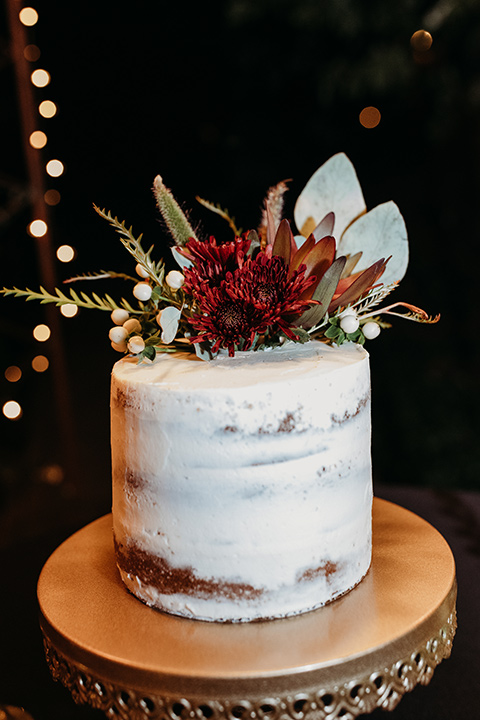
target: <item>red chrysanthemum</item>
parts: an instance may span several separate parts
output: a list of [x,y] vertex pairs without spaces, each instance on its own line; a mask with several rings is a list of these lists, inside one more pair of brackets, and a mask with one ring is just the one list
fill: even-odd
[[214,237],[210,237],[208,241],[200,241],[191,237],[181,253],[193,263],[193,267],[184,270],[185,280],[184,290],[188,293],[198,292],[203,282],[207,281],[210,287],[218,286],[228,272],[233,272],[243,265],[244,259],[250,247],[250,240],[245,237],[237,237],[232,241],[218,244]]
[[281,257],[268,257],[260,252],[255,259],[248,258],[233,272],[228,272],[219,285],[210,286],[206,281],[202,282],[196,297],[198,310],[190,322],[199,335],[190,338],[191,342],[209,341],[214,353],[221,348],[227,348],[230,356],[234,356],[235,346],[243,350],[250,349],[257,335],[262,335],[268,331],[271,335],[281,332],[293,340],[297,339],[293,327],[293,320],[309,306],[312,302],[300,299],[301,294],[315,279],[305,279],[303,266],[289,277],[288,268]]

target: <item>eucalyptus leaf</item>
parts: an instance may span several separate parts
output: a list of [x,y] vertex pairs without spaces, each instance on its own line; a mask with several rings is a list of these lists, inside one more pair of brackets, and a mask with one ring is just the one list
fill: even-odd
[[346,228],[361,215],[366,212],[366,206],[362,191],[353,165],[344,153],[338,153],[325,162],[313,175],[309,180],[297,200],[294,211],[295,224],[302,235],[308,236],[331,211],[335,214],[335,221],[334,234],[337,239],[341,237]]
[[379,205],[360,218],[346,230],[338,246],[339,253],[353,255],[361,251],[362,256],[356,267],[356,271],[364,270],[381,257],[390,258],[382,278],[382,282],[387,285],[401,280],[405,274],[408,264],[409,254],[407,232],[404,220],[396,204],[392,200]]
[[162,329],[161,339],[163,343],[169,344],[175,339],[178,329],[179,322],[181,315],[181,310],[173,306],[168,306],[162,310],[160,317],[160,325]]

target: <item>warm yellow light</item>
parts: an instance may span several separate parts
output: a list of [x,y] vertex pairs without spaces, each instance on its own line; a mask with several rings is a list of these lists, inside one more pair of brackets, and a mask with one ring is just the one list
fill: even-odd
[[23,53],[26,60],[30,62],[36,62],[40,57],[41,53],[39,47],[33,44],[25,46]]
[[362,126],[366,128],[373,128],[379,125],[381,119],[381,115],[378,109],[372,106],[368,106],[361,111],[359,115],[359,120]]
[[64,305],[60,306],[60,311],[63,316],[69,318],[74,317],[78,312],[78,307],[74,304],[69,303]]
[[50,74],[45,70],[41,69],[37,69],[32,72],[31,77],[31,81],[34,86],[41,88],[45,87],[49,84],[51,79]]
[[32,360],[32,367],[35,372],[44,372],[48,369],[49,365],[49,360],[43,355],[36,355]]
[[46,134],[42,131],[34,131],[30,136],[29,141],[31,146],[36,149],[40,149],[44,147],[47,143],[47,138]]
[[64,166],[61,161],[57,159],[53,159],[48,162],[46,166],[46,170],[48,175],[52,177],[58,177],[62,175],[64,171]]
[[19,381],[22,375],[21,369],[17,366],[10,366],[5,369],[4,375],[7,381],[11,382],[15,382]]
[[433,41],[432,35],[428,31],[422,30],[418,30],[411,36],[410,43],[415,52],[426,52],[431,48]]
[[65,263],[69,262],[73,260],[75,256],[75,252],[74,248],[69,245],[63,245],[58,247],[56,253],[57,257],[60,261]]
[[30,7],[25,7],[20,10],[19,14],[19,18],[22,24],[30,27],[36,24],[38,20],[38,13],[34,8]]
[[36,219],[30,223],[28,229],[30,234],[35,237],[43,237],[47,233],[48,227],[44,220]]
[[51,330],[46,324],[40,324],[35,327],[33,331],[33,335],[36,340],[40,342],[44,342],[48,340],[51,334]]
[[15,401],[11,400],[4,403],[2,410],[5,417],[12,420],[18,420],[22,415],[22,409],[19,403]]
[[39,108],[39,112],[42,117],[46,118],[50,118],[54,117],[57,111],[57,108],[54,102],[49,100],[45,100],[40,103]]
[[51,464],[53,465],[48,465],[41,468],[40,475],[41,480],[47,484],[56,485],[60,484],[64,479],[64,471],[61,466],[56,464]]
[[56,205],[61,201],[61,196],[59,192],[55,189],[51,189],[46,191],[44,195],[44,199],[46,204],[52,206]]

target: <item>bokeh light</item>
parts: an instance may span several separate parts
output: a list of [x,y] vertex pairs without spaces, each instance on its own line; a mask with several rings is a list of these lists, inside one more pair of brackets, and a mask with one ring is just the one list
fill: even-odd
[[78,312],[78,308],[75,304],[71,303],[67,303],[67,304],[61,306],[60,309],[61,314],[65,317],[68,318],[74,317]]
[[40,103],[39,108],[39,112],[42,117],[47,118],[51,118],[55,116],[57,111],[57,108],[54,102],[49,100],[45,100]]
[[40,477],[41,481],[51,485],[58,485],[64,480],[65,474],[63,469],[60,465],[56,464],[52,464],[44,466],[40,469]]
[[42,69],[37,69],[32,72],[31,77],[31,81],[34,86],[41,88],[46,87],[50,82],[50,74],[46,71]]
[[48,229],[46,222],[40,219],[35,219],[29,224],[28,229],[29,233],[34,237],[43,237],[47,233]]
[[32,44],[28,44],[24,49],[23,53],[26,60],[30,62],[35,62],[41,57],[41,52],[37,45]]
[[45,192],[44,197],[45,203],[50,206],[54,206],[58,204],[61,200],[61,196],[59,191],[55,189],[50,189]]
[[377,108],[372,106],[367,107],[363,108],[359,115],[359,120],[362,126],[366,128],[372,128],[376,127],[380,123],[381,117],[381,113]]
[[21,379],[22,375],[21,369],[17,366],[12,365],[6,368],[4,375],[7,381],[12,383],[17,382]]
[[35,372],[43,373],[47,370],[49,366],[49,362],[48,358],[43,355],[36,355],[32,360],[32,367]]
[[37,130],[31,133],[29,140],[31,146],[36,149],[42,149],[47,143],[47,135],[42,131]]
[[40,324],[35,327],[33,331],[33,335],[36,340],[40,342],[44,342],[48,340],[51,334],[51,330],[46,324]]
[[11,420],[15,420],[19,419],[22,415],[22,409],[19,403],[15,401],[11,400],[4,403],[2,410],[5,417]]
[[52,159],[47,163],[46,168],[47,174],[52,177],[58,177],[62,175],[64,171],[64,165],[60,160],[56,159]]
[[30,7],[25,7],[20,10],[19,14],[19,18],[22,24],[29,27],[33,26],[37,23],[38,19],[38,13],[34,8]]
[[57,258],[62,262],[66,263],[72,261],[75,257],[75,252],[74,248],[69,245],[63,245],[58,247],[56,253]]
[[414,51],[419,52],[426,52],[431,48],[433,41],[432,35],[429,32],[422,29],[417,31],[411,36],[410,43]]

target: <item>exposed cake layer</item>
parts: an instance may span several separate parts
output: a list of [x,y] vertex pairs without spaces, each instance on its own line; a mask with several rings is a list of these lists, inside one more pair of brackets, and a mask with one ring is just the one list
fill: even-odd
[[353,344],[334,349],[316,341],[264,352],[238,353],[234,359],[222,356],[207,364],[192,355],[160,356],[152,365],[125,358],[115,365],[112,378],[113,513],[118,565],[127,588],[147,603],[178,614],[213,620],[242,620],[289,615],[320,606],[351,589],[368,571],[371,554],[370,384],[367,352]]

